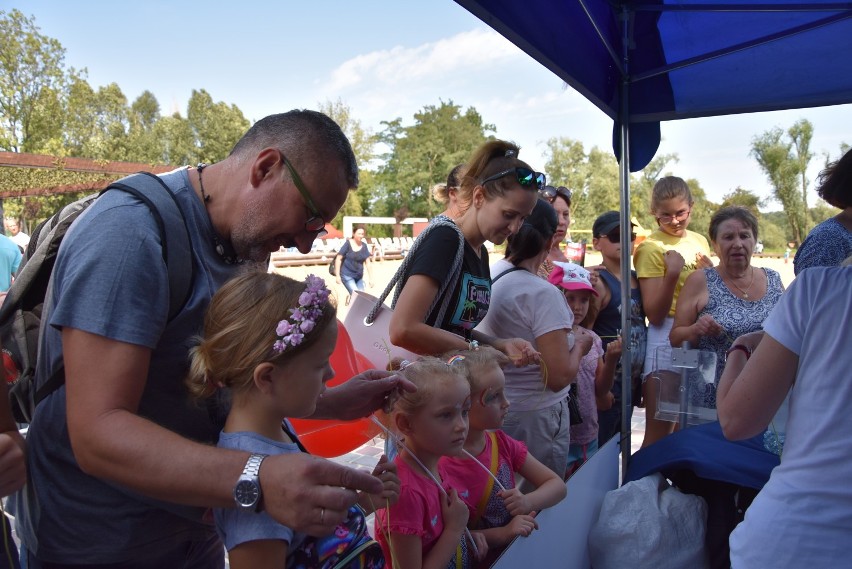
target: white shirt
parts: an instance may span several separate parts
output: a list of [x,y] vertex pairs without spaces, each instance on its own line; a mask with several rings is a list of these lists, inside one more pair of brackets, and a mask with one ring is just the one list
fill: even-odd
[[[485,317],[476,329],[497,338],[522,338],[536,346],[536,338],[553,331],[563,329],[569,331],[573,324],[573,316],[564,297],[554,285],[526,270],[519,270],[508,274],[492,285],[490,307]],[[509,367],[504,370],[506,381],[505,393],[510,402],[512,411],[526,411],[546,408],[566,398],[569,387],[556,392],[544,388],[542,369],[537,364],[520,368]],[[504,259],[491,266],[492,279],[514,266]],[[566,350],[570,349],[566,340]]]
[[30,236],[25,233],[21,231],[14,236],[8,236],[15,244],[22,248],[26,249],[27,245],[28,245],[30,240]]
[[781,462],[747,511],[744,520],[730,536],[731,559],[733,568],[810,567],[816,568],[844,566],[852,557],[852,454],[849,441],[852,430],[852,371],[852,354],[848,332],[848,323],[852,312],[852,267],[810,268],[800,274],[763,324],[766,333],[800,357],[796,380],[789,396],[789,416]]

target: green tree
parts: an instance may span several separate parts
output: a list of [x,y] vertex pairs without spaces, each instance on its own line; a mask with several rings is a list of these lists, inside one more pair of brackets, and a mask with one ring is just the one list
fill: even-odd
[[723,200],[719,207],[736,206],[744,207],[750,210],[756,217],[760,216],[759,208],[764,205],[760,197],[755,193],[740,187],[737,188],[723,197]]
[[194,134],[189,122],[177,112],[170,116],[162,117],[155,123],[152,130],[154,139],[158,141],[159,158],[150,161],[164,164],[179,165],[195,164],[197,155]]
[[806,173],[809,164],[813,157],[813,153],[810,150],[810,144],[813,134],[813,126],[807,119],[801,119],[789,128],[787,132],[791,140],[793,149],[795,150],[794,158],[797,166],[801,184],[802,203],[804,211],[808,210],[807,199],[807,190],[809,183]]
[[194,135],[196,146],[197,161],[209,163],[217,162],[227,157],[234,146],[248,129],[250,124],[236,105],[228,105],[223,102],[214,103],[211,96],[203,89],[197,91],[193,90],[188,103],[187,118]]
[[28,18],[16,9],[9,12],[0,11],[0,150],[29,152],[41,147],[55,134],[58,126],[46,112],[55,110],[58,93],[62,91],[64,76],[64,50],[58,41],[41,34],[33,18]]
[[611,152],[594,147],[589,151],[585,167],[585,188],[576,199],[572,199],[572,228],[577,229],[590,229],[598,215],[611,209],[620,210],[619,171],[617,162]]
[[160,163],[162,155],[161,142],[155,136],[154,128],[160,119],[160,106],[155,96],[150,91],[146,90],[131,104],[128,116],[129,121],[128,142],[128,153],[134,161],[150,163]]
[[333,227],[341,228],[343,216],[362,216],[365,208],[365,203],[369,198],[369,191],[372,180],[366,175],[367,169],[375,156],[375,140],[370,130],[364,128],[359,120],[355,119],[351,110],[340,98],[333,102],[328,100],[324,103],[319,103],[318,110],[330,117],[339,125],[350,141],[358,163],[360,183],[358,189],[349,193],[346,202],[332,222]]
[[443,206],[435,202],[431,194],[432,186],[445,180],[448,173],[452,168],[468,159],[471,152],[487,138],[487,133],[495,131],[495,127],[484,122],[480,114],[473,107],[463,110],[452,102],[442,102],[437,106],[426,106],[414,115],[414,124],[403,127],[401,118],[381,123],[386,126],[378,137],[378,141],[386,144],[389,148],[384,165],[378,169],[377,191],[381,194],[373,205],[378,211],[370,211],[375,215],[393,215],[399,218],[410,215],[430,217],[442,211]]
[[778,126],[754,138],[752,144],[751,155],[755,158],[767,177],[773,189],[773,195],[781,204],[789,225],[792,239],[800,244],[807,232],[806,212],[799,186],[799,178],[801,165],[792,151],[793,142],[784,139],[784,131]]

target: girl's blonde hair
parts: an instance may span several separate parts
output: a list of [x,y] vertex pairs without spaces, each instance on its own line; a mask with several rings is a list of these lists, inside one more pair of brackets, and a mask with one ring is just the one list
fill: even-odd
[[467,381],[464,373],[459,366],[449,365],[444,360],[431,356],[423,356],[412,362],[396,359],[389,364],[388,369],[403,377],[414,384],[418,389],[412,393],[400,391],[395,392],[389,397],[387,405],[382,413],[376,413],[385,426],[393,428],[394,424],[389,418],[398,413],[412,415],[429,402],[436,392],[449,381]]
[[481,371],[489,366],[494,366],[501,367],[508,365],[511,361],[505,354],[489,346],[481,346],[473,350],[459,350],[448,352],[442,356],[451,366],[459,368],[470,385],[472,392],[478,391],[480,387],[478,378]]
[[287,346],[281,354],[272,350],[278,337],[276,331],[279,322],[291,318],[290,310],[299,306],[299,299],[307,284],[276,274],[252,271],[231,279],[213,296],[205,317],[203,335],[196,346],[190,350],[190,369],[186,382],[191,394],[200,398],[212,396],[219,387],[226,387],[235,392],[247,389],[252,385],[254,368],[263,362],[281,364],[300,354],[313,345],[328,327],[336,323],[336,308],[330,299],[322,304],[320,316],[316,319],[314,328],[305,334],[303,340],[296,346]]
[[[485,195],[488,200],[504,196],[507,191],[521,187],[515,178],[508,175],[492,182],[485,186],[481,186],[481,180],[505,170],[516,167],[523,167],[531,169],[529,165],[518,159],[519,147],[514,143],[501,140],[491,140],[480,146],[466,163],[467,169],[460,181],[457,197],[459,202],[467,204],[471,203],[474,189],[478,186],[482,187]],[[530,186],[530,191],[536,190],[535,186]]]
[[656,211],[661,202],[676,198],[682,198],[686,200],[691,207],[694,202],[691,192],[687,184],[682,178],[674,176],[666,176],[657,181],[654,186],[652,191],[650,208],[652,212]]

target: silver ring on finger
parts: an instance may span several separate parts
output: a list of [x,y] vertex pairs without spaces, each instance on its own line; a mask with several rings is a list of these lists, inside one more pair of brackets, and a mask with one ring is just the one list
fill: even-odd
[[326,510],[323,506],[321,509],[320,523],[321,525],[324,524],[324,519]]

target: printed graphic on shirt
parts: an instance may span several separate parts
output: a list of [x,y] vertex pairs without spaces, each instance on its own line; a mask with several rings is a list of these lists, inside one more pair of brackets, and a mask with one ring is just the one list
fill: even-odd
[[465,272],[462,276],[459,297],[450,324],[465,330],[471,330],[485,317],[490,303],[490,279],[475,276]]
[[[630,341],[631,363],[631,372],[633,376],[638,376],[642,371],[644,364],[647,341],[647,333],[644,323],[644,316],[641,305],[631,297],[631,314]],[[619,314],[621,311],[623,304],[619,304]],[[619,374],[621,367],[619,362],[617,368]]]

